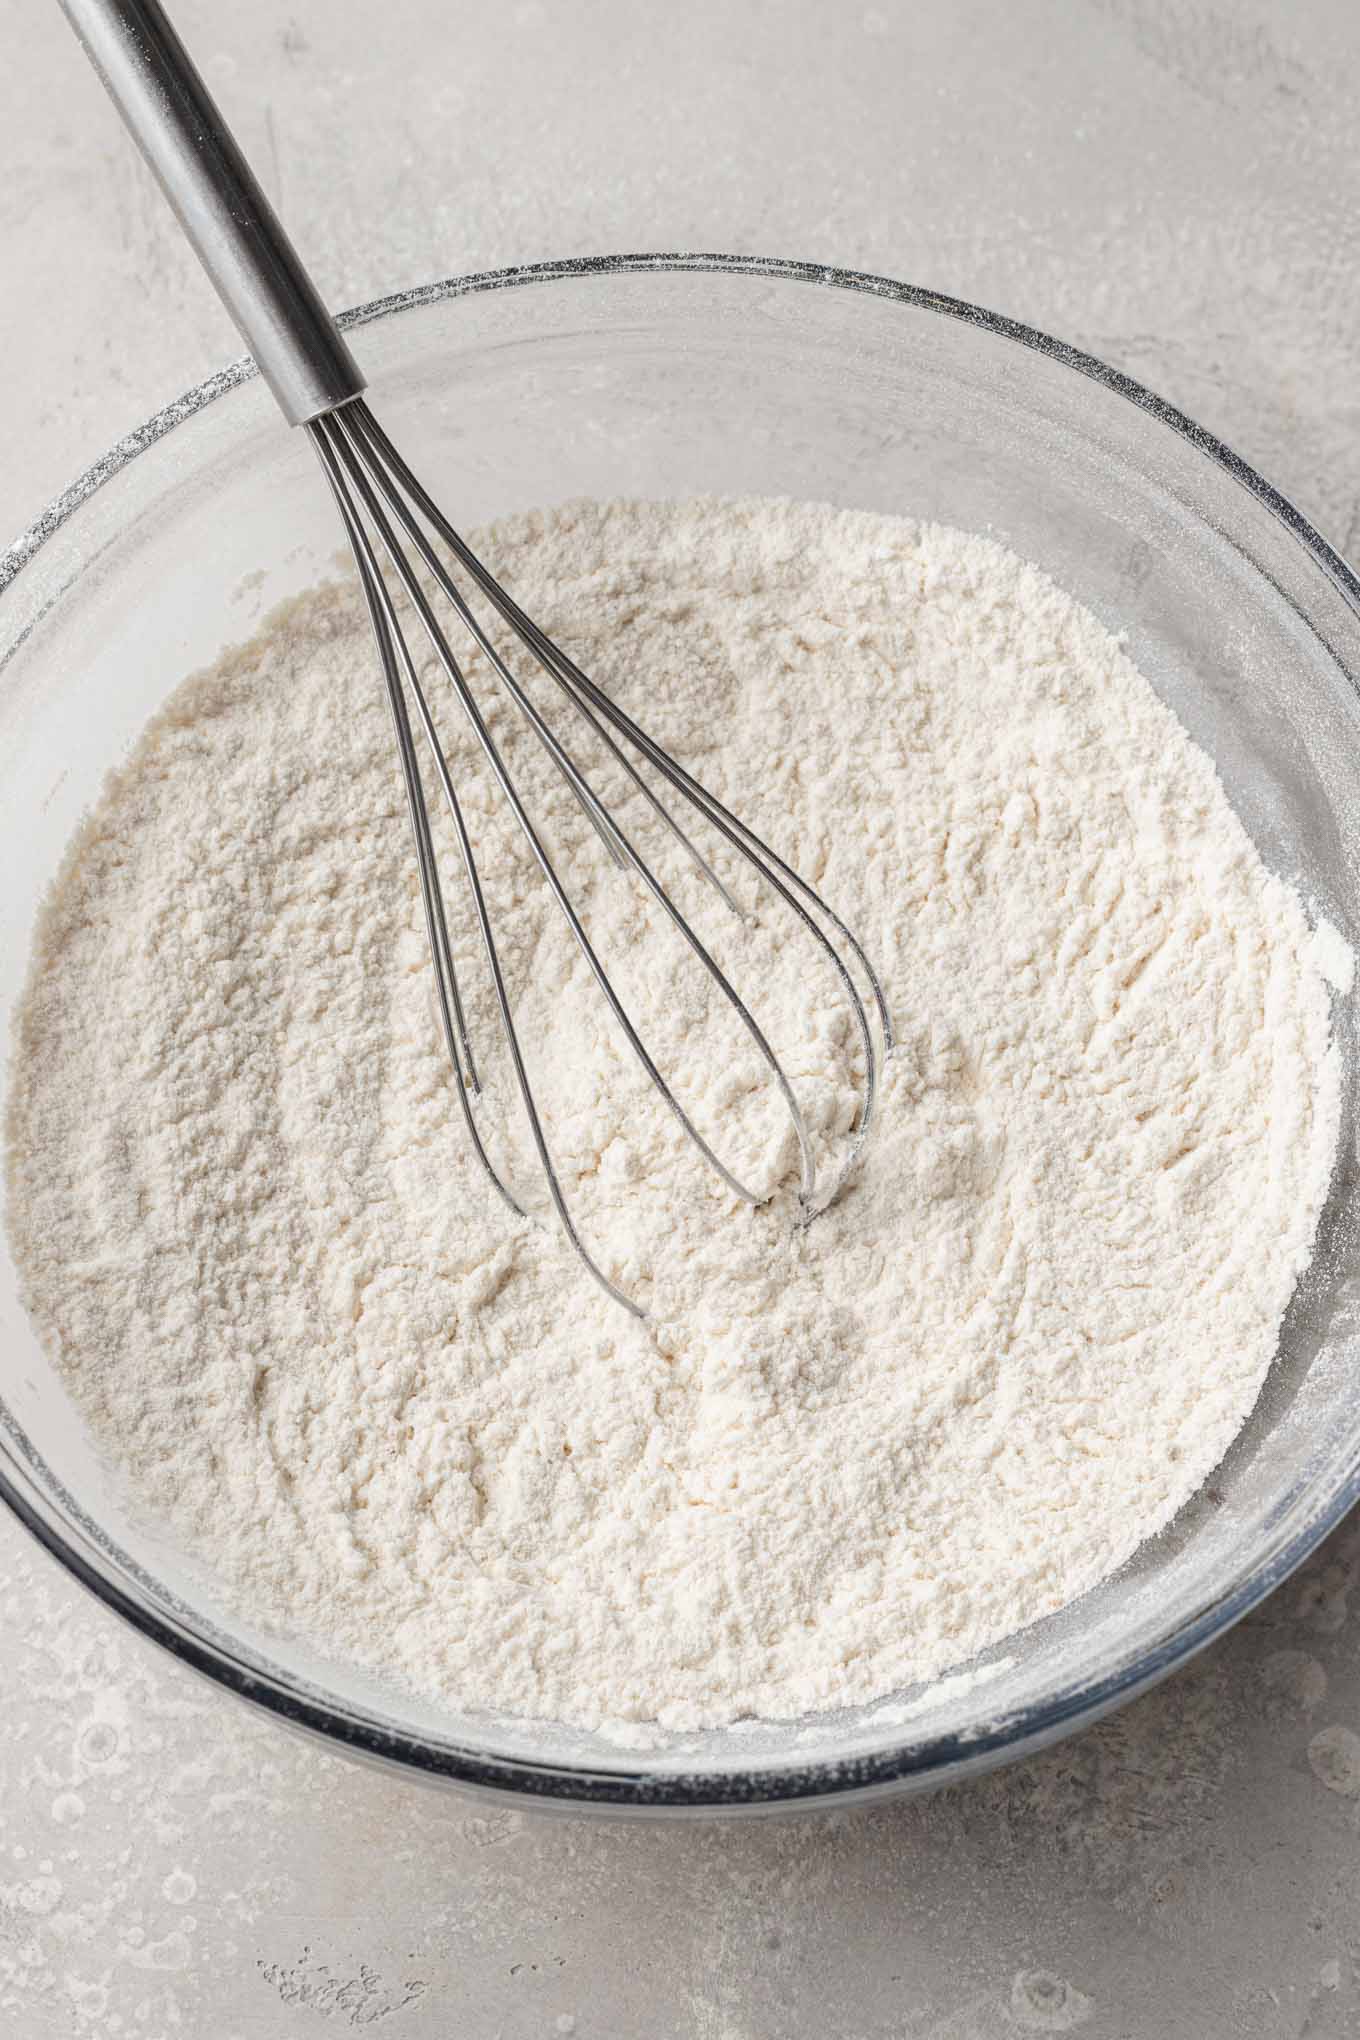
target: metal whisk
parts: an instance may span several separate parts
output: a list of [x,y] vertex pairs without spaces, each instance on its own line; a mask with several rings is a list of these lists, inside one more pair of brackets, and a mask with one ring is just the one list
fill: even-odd
[[797,1137],[804,1207],[814,1209],[816,1170],[806,1126],[790,1081],[751,1011],[608,807],[509,661],[550,680],[569,724],[584,728],[735,913],[737,902],[643,771],[649,770],[754,871],[764,889],[790,910],[833,967],[855,1019],[865,1071],[855,1134],[862,1141],[873,1115],[880,1056],[859,976],[877,1016],[884,1055],[892,1046],[892,1027],[881,986],[858,940],[810,885],[671,756],[524,613],[465,544],[374,419],[362,395],[366,382],[158,0],[61,0],[66,13],[240,331],[289,424],[307,429],[344,521],[369,613],[394,726],[413,836],[441,1023],[467,1133],[481,1166],[507,1205],[522,1216],[525,1208],[492,1163],[472,1108],[480,1082],[454,959],[411,710],[448,807],[504,1038],[527,1123],[557,1216],[578,1257],[612,1297],[640,1317],[639,1307],[610,1282],[584,1245],[565,1201],[523,1055],[465,811],[416,659],[398,617],[398,598],[414,617],[595,981],[646,1075],[706,1161],[738,1196],[754,1205],[763,1198],[733,1175],[692,1121],[651,1057],[608,976],[511,774],[434,604],[442,596],[459,628],[479,649],[618,866],[639,878],[742,1023],[782,1096]]

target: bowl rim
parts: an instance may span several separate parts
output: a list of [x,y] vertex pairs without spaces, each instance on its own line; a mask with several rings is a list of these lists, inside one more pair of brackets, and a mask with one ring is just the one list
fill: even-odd
[[[945,1735],[855,1755],[777,1762],[754,1770],[650,1770],[644,1761],[617,1768],[494,1754],[450,1742],[438,1745],[318,1701],[243,1663],[161,1610],[146,1606],[70,1544],[0,1466],[0,1498],[30,1533],[79,1583],[141,1633],[199,1674],[348,1753],[515,1801],[641,1813],[755,1811],[833,1799],[841,1803],[954,1780],[1036,1751],[1131,1699],[1183,1664],[1254,1608],[1300,1565],[1360,1498],[1359,1462],[1307,1522],[1261,1559],[1229,1592],[1201,1608],[1139,1658],[1060,1692],[1022,1717],[1006,1717],[968,1736]],[[582,278],[689,271],[793,282],[865,295],[953,319],[1047,357],[1103,386],[1171,430],[1251,494],[1290,532],[1360,616],[1360,579],[1297,507],[1229,446],[1142,384],[1087,352],[1021,322],[935,290],[852,269],[777,257],[676,252],[571,257],[447,277],[376,298],[336,315],[346,329],[476,293]],[[53,499],[0,555],[0,595],[93,495],[151,447],[228,392],[259,376],[254,360],[245,355],[219,369],[129,432]],[[13,1422],[7,1424],[35,1468],[48,1472]]]

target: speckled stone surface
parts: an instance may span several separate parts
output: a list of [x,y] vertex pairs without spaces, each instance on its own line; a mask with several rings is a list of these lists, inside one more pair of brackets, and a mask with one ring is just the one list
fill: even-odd
[[[1080,2031],[1084,2040],[1337,2040],[1360,2033],[1360,1617],[1348,1605],[1360,1568],[1360,1525],[1352,1522],[1262,1610],[1177,1679],[1089,1734],[973,1787],[868,1811],[722,1826],[624,1826],[501,1812],[345,1765],[199,1684],[99,1610],[7,1520],[0,1522],[0,2035],[20,2040],[326,2040],[376,2027],[393,2040],[671,2040],[979,2040]],[[786,0],[689,0],[504,0],[480,9],[366,0],[181,0],[176,13],[334,303],[348,303],[440,273],[623,247],[724,247],[880,269],[981,301],[1077,341],[1143,378],[1239,448],[1345,548],[1360,541],[1360,14],[1352,0]],[[6,538],[109,442],[239,349],[52,7],[0,0],[0,350],[6,363],[0,529]]]

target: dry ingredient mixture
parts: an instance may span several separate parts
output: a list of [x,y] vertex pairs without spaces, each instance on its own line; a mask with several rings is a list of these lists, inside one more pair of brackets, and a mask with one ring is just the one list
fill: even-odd
[[[704,502],[584,504],[506,522],[476,541],[531,612],[841,909],[881,967],[903,1046],[887,1067],[879,1130],[840,1199],[805,1230],[795,1225],[791,1142],[767,1083],[636,883],[606,867],[572,799],[530,745],[514,758],[647,1041],[725,1157],[783,1182],[756,1213],[734,1201],[647,1091],[442,701],[567,1196],[604,1267],[649,1308],[638,1325],[595,1289],[552,1228],[511,1218],[468,1154],[431,1005],[423,926],[386,709],[355,592],[321,589],[174,694],[83,828],[42,916],[16,1047],[8,1220],[34,1323],[108,1454],[251,1612],[431,1694],[575,1723],[697,1726],[865,1700],[938,1673],[1093,1585],[1166,1521],[1216,1463],[1255,1401],[1324,1202],[1339,1124],[1328,987],[1348,988],[1350,954],[1261,863],[1204,757],[1100,625],[1038,572],[979,536],[790,502]],[[831,1164],[856,1106],[855,1034],[835,984],[780,910],[733,922],[610,781],[621,814],[755,1002]],[[441,816],[453,930],[479,1042],[495,1042],[489,998]],[[495,1072],[483,1124],[516,1125]]]

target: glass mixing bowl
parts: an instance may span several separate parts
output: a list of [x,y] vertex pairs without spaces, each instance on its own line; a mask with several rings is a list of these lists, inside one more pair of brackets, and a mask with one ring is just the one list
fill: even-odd
[[[774,494],[910,514],[995,533],[1127,635],[1136,662],[1210,754],[1262,855],[1355,942],[1359,936],[1360,585],[1292,506],[1221,445],[1146,391],[1091,359],[999,317],[883,279],[780,262],[704,257],[637,257],[560,264],[438,283],[352,313],[377,412],[458,522],[583,495]],[[1356,1020],[1346,1001],[1336,1015],[1347,1075],[1341,1158],[1315,1261],[1295,1300],[1260,1406],[1208,1486],[1112,1579],[933,1687],[880,1705],[782,1724],[743,1724],[636,1752],[574,1729],[416,1702],[295,1638],[257,1632],[139,1512],[94,1449],[24,1320],[7,1256],[0,1272],[0,1494],[44,1545],[109,1606],[203,1674],[346,1750],[472,1786],[553,1802],[652,1812],[830,1800],[954,1779],[1049,1741],[1150,1685],[1242,1615],[1308,1554],[1360,1492],[1360,1252],[1356,1224]],[[54,504],[0,566],[0,1025],[21,988],[34,912],[78,817],[167,691],[290,594],[334,569],[342,534],[307,439],[285,431],[250,364],[237,364],[149,422]]]

